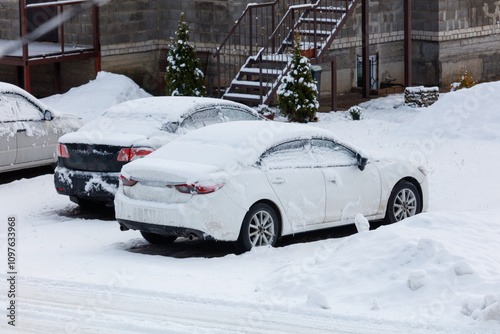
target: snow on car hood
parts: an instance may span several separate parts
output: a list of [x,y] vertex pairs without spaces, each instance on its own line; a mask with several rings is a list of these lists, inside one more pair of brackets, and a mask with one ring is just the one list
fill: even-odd
[[308,125],[276,122],[242,121],[216,124],[193,131],[173,141],[147,157],[144,162],[154,159],[181,161],[211,165],[230,172],[237,168],[246,167],[255,163],[266,150],[277,144],[295,139],[326,138],[339,142],[332,133],[327,130]]

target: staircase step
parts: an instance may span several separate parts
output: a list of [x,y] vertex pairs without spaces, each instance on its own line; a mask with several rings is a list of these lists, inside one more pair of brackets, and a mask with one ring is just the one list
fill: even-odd
[[333,6],[325,7],[320,6],[316,8],[318,10],[316,11],[325,12],[331,12],[340,13],[344,13],[347,11],[345,7],[331,7]]
[[306,18],[301,18],[300,21],[309,23],[313,23],[316,21],[317,23],[326,24],[332,24],[336,25],[339,21],[340,20],[325,18],[316,18],[316,20],[315,21],[314,17],[308,17]]
[[[233,86],[248,87],[256,88],[260,88],[260,83],[259,81],[255,81],[237,80],[232,80],[234,81],[230,84]],[[267,88],[272,87],[272,83],[268,82],[262,82],[262,84],[263,88]]]
[[235,93],[227,93],[222,97],[225,99],[241,101],[253,102],[256,103],[260,102],[260,96],[258,95],[249,94]]
[[[314,29],[310,30],[311,29],[302,30],[302,29],[297,32],[301,35],[305,35],[312,36],[315,34],[315,30]],[[332,31],[320,30],[316,30],[316,36],[330,36],[332,33]]]
[[241,68],[240,74],[244,74],[244,75],[248,74],[252,74],[257,75],[261,73],[265,75],[273,75],[277,76],[282,74],[282,70],[270,69],[262,68],[264,69],[256,68],[243,68],[242,70]]

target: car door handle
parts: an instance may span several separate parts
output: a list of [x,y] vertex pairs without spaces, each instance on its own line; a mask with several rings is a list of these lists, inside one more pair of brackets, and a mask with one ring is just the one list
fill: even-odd
[[283,177],[276,177],[271,180],[271,182],[275,184],[281,184],[286,182],[286,179]]
[[17,132],[26,132],[26,129],[17,129]]

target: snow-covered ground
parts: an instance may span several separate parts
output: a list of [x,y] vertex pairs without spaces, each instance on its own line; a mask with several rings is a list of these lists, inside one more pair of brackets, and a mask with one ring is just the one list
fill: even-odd
[[[318,123],[312,125],[329,129],[341,138],[375,154],[396,156],[425,166],[429,172],[430,200],[429,211],[400,223],[353,235],[273,248],[262,248],[240,255],[228,254],[221,257],[175,257],[148,254],[130,250],[147,244],[136,231],[120,232],[116,222],[108,219],[86,219],[74,214],[77,209],[67,198],[56,194],[51,174],[0,185],[1,219],[5,221],[0,228],[1,261],[0,284],[0,304],[7,315],[9,285],[7,271],[7,222],[9,216],[16,216],[17,237],[16,328],[8,325],[9,318],[4,316],[0,323],[1,333],[271,333],[500,333],[500,180],[496,163],[500,163],[500,115],[497,99],[500,94],[500,81],[442,95],[438,102],[429,108],[413,109],[402,106],[402,94],[376,99],[362,105],[363,120],[350,122],[345,113],[320,114]],[[91,83],[62,95],[48,98],[43,101],[59,110],[79,113],[88,120],[113,103],[143,96],[127,78],[105,73]],[[92,113],[73,107],[83,105],[83,101],[93,101]],[[111,78],[118,89],[103,91],[110,88],[104,79]]]

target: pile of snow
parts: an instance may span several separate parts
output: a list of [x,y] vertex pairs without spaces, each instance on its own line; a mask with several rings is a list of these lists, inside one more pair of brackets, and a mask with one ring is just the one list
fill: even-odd
[[477,85],[469,89],[463,89],[442,95],[436,103],[427,108],[422,108],[418,116],[412,121],[405,124],[399,129],[399,134],[426,136],[435,140],[443,138],[461,138],[465,139],[500,140],[500,131],[497,130],[500,123],[500,112],[498,106],[498,98],[500,90],[500,82],[492,82]]
[[[147,244],[137,231],[120,232],[116,221],[74,218],[75,205],[55,192],[52,174],[0,185],[1,216],[17,215],[19,275],[18,290],[19,324],[23,332],[77,332],[158,332],[170,331],[182,333],[287,332],[331,333],[333,327],[337,332],[367,333],[500,333],[500,199],[498,170],[500,146],[500,118],[496,101],[500,93],[500,81],[442,95],[437,103],[428,108],[411,108],[402,106],[402,94],[374,100],[362,104],[364,118],[359,121],[350,121],[340,113],[319,114],[319,122],[312,125],[331,130],[336,136],[371,152],[393,155],[425,166],[429,173],[430,211],[402,222],[367,231],[366,220],[360,214],[356,220],[359,233],[345,237],[294,244],[276,248],[258,248],[244,254],[210,258],[195,257],[175,258],[161,254],[166,248],[149,248],[155,255],[128,251]],[[7,234],[5,228],[0,234],[0,252],[7,255]],[[0,273],[0,290],[8,292],[6,271]],[[0,304],[8,305],[7,293],[0,295]],[[89,96],[101,96],[99,91],[90,91]]]
[[50,107],[61,112],[68,112],[76,114],[82,118],[85,123],[95,118],[108,108],[122,102],[151,96],[130,79],[126,76],[107,72],[99,72],[96,78],[88,83],[78,87],[70,89],[67,93],[50,96],[41,100]]
[[[442,319],[461,319],[467,324],[466,318],[483,321],[500,320],[500,254],[497,249],[500,238],[500,225],[498,221],[499,212],[464,214],[456,213],[426,213],[397,224],[382,227],[369,233],[360,233],[341,239],[330,239],[307,245],[293,245],[279,251],[280,261],[276,263],[269,275],[260,285],[258,292],[264,296],[274,294],[275,300],[293,307],[312,307],[328,309],[335,313],[345,313],[360,316],[401,319],[411,326],[427,325],[437,323]],[[265,250],[266,255],[271,257],[271,251]]]

